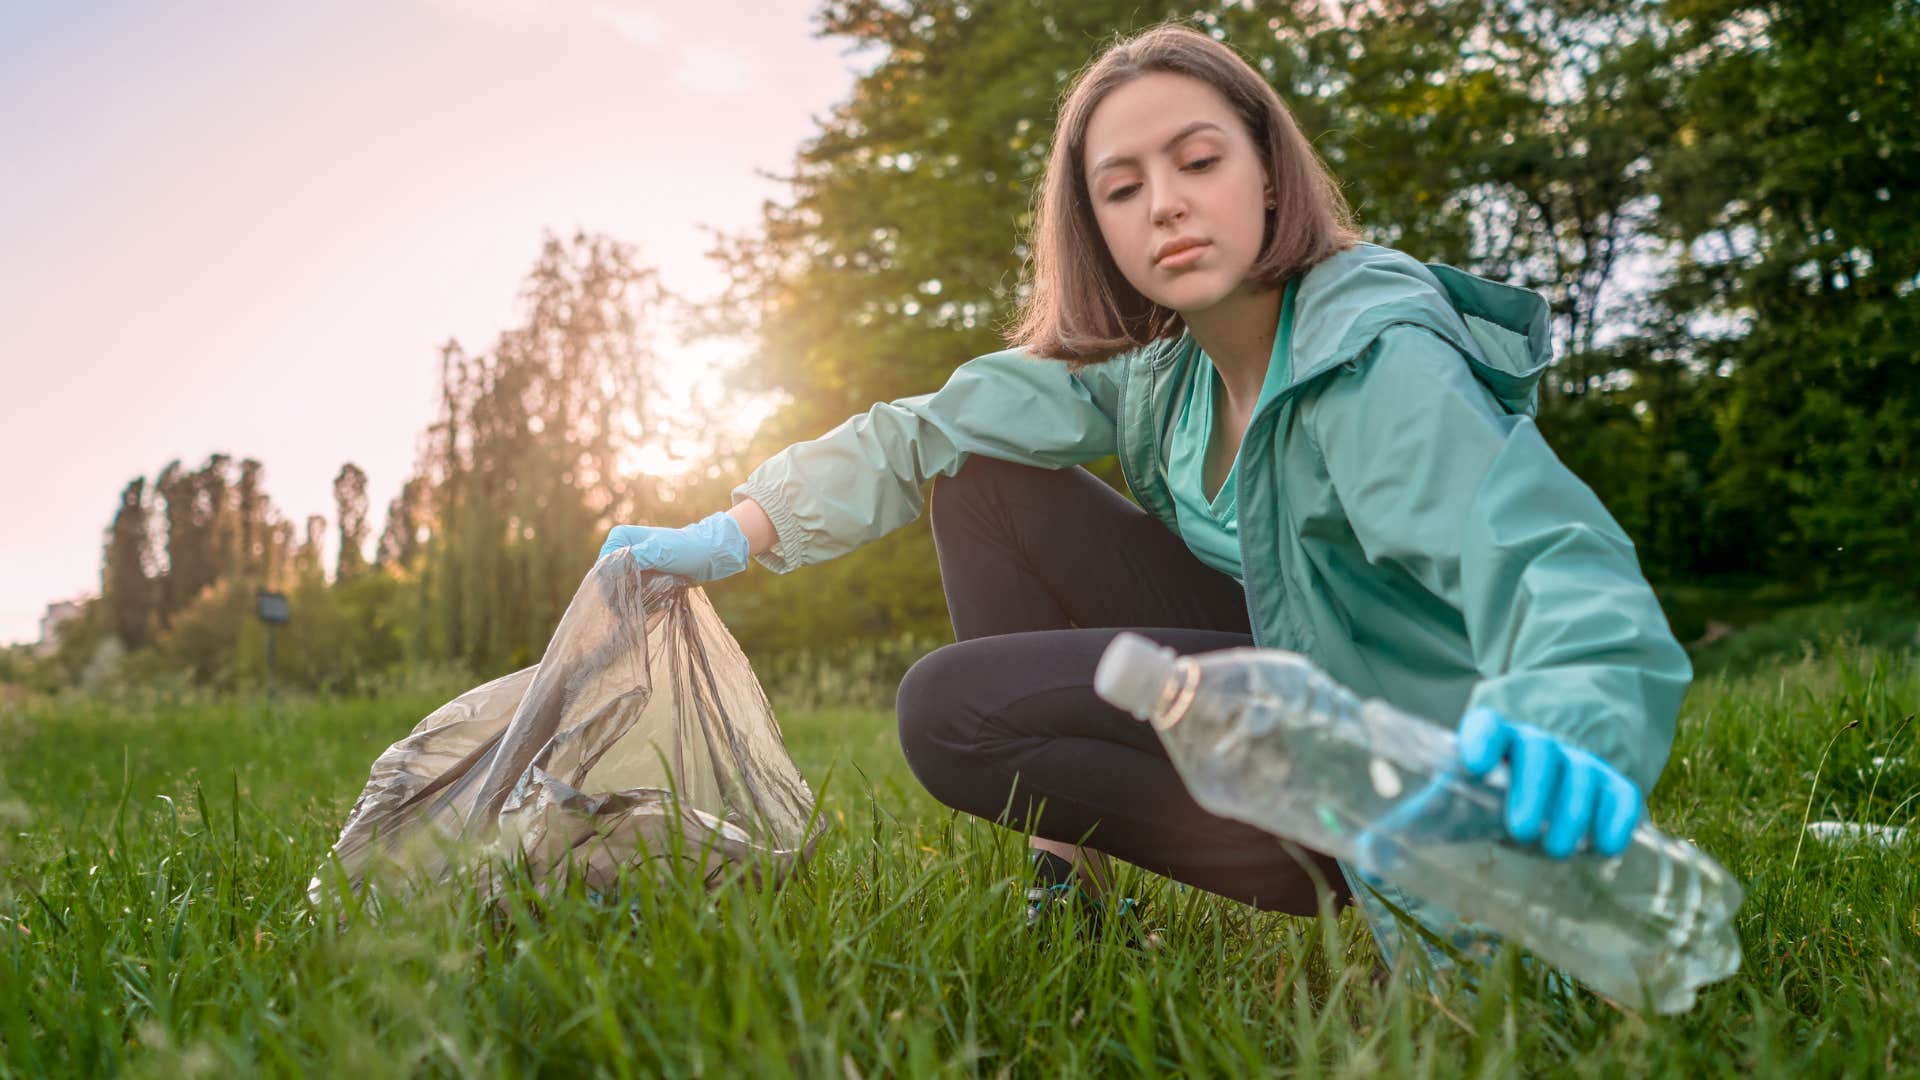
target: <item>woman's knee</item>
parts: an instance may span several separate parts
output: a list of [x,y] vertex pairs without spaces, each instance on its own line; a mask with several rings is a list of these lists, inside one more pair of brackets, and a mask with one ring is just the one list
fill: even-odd
[[901,747],[911,770],[928,791],[951,806],[947,793],[954,778],[965,775],[978,725],[970,722],[965,690],[968,680],[979,677],[966,675],[963,642],[939,647],[916,661],[902,679],[896,694],[896,710]]

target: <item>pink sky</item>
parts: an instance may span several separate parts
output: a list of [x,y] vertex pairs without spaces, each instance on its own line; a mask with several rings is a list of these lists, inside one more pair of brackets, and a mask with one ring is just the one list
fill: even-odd
[[[481,351],[515,315],[514,293],[547,230],[598,230],[632,243],[678,292],[704,297],[720,285],[700,225],[734,232],[757,223],[761,201],[784,193],[754,169],[784,172],[817,118],[846,96],[867,58],[812,35],[811,0],[712,0],[706,4],[468,0],[309,4],[154,3],[45,5],[45,12],[0,14],[0,136],[6,175],[0,207],[0,457],[0,642],[33,640],[46,602],[97,590],[101,540],[124,483],[177,457],[195,465],[215,450],[262,459],[274,501],[291,520],[332,512],[331,479],[346,459],[368,471],[376,531],[432,414],[437,345],[452,336]],[[727,351],[684,352],[682,385],[697,393],[703,369]]]

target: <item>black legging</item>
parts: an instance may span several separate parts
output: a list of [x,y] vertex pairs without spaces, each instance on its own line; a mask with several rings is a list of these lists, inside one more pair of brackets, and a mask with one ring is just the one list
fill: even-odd
[[1152,729],[1096,696],[1091,688],[1096,662],[1120,628],[1133,629],[1185,655],[1252,644],[1243,588],[1196,558],[1174,533],[1081,467],[1047,471],[975,455],[953,476],[935,481],[929,511],[956,641],[919,659],[900,684],[897,703],[901,740],[909,766],[932,795],[951,807],[1056,841],[1081,842],[1143,868],[1264,909],[1311,915],[1317,908],[1317,888],[1332,889],[1337,908],[1350,893],[1332,858],[1291,846],[1252,826],[1211,815],[1191,799]]

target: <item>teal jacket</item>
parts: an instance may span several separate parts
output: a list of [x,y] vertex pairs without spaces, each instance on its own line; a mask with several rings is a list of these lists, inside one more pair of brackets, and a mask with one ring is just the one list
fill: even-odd
[[[1468,707],[1482,704],[1590,750],[1650,791],[1667,758],[1691,667],[1640,570],[1633,546],[1590,489],[1559,462],[1532,421],[1536,384],[1550,360],[1546,303],[1537,294],[1362,244],[1315,266],[1300,280],[1285,390],[1261,405],[1244,432],[1237,471],[1238,532],[1249,614],[1256,644],[1303,653],[1351,689],[1452,727]],[[771,457],[733,491],[734,502],[753,497],[771,517],[779,541],[757,559],[777,573],[836,557],[917,517],[927,481],[956,472],[972,453],[1053,469],[1118,455],[1126,483],[1142,507],[1178,532],[1166,475],[1179,389],[1204,359],[1188,334],[1070,373],[1065,365],[1008,349],[961,364],[939,391],[885,403]],[[1387,898],[1460,948],[1487,943],[1451,916],[1388,888]],[[1362,903],[1390,961],[1399,941],[1389,912],[1363,892]],[[1428,943],[1436,967],[1447,961]]]

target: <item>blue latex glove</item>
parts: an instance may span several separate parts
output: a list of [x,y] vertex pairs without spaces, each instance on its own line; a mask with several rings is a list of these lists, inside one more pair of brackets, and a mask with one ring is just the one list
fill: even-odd
[[1584,843],[1597,853],[1611,857],[1625,850],[1642,813],[1642,794],[1635,783],[1604,761],[1537,728],[1508,721],[1489,708],[1471,709],[1462,719],[1457,737],[1463,765],[1468,775],[1483,777],[1504,760],[1511,768],[1504,820],[1511,839],[1524,843],[1539,841],[1545,854],[1558,859],[1569,856]]
[[1609,858],[1624,851],[1642,812],[1641,792],[1634,783],[1605,762],[1534,727],[1505,721],[1497,712],[1484,707],[1470,710],[1462,719],[1456,738],[1463,774],[1483,778],[1504,761],[1509,767],[1509,781],[1503,810],[1482,810],[1465,801],[1447,796],[1447,788],[1458,780],[1440,776],[1394,805],[1390,811],[1354,839],[1360,877],[1378,885],[1377,875],[1391,873],[1422,845],[1490,838],[1499,833],[1525,845],[1539,842],[1543,853],[1554,858],[1567,858],[1585,842],[1589,849]]
[[738,523],[725,511],[717,511],[700,521],[682,528],[667,528],[636,525],[618,525],[611,529],[600,551],[600,557],[627,548],[642,569],[658,570],[686,577],[698,583],[720,579],[745,570],[749,553],[748,540]]

